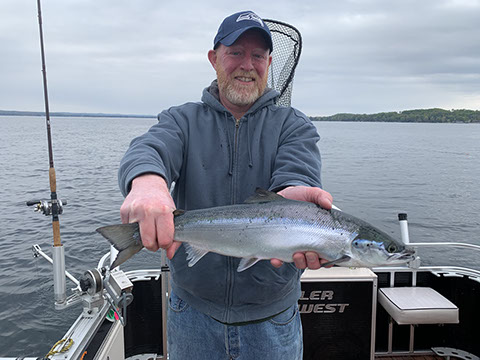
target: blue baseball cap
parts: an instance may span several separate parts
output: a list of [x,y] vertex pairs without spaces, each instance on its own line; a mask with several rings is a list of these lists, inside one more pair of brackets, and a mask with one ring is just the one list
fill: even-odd
[[258,29],[263,36],[271,53],[273,50],[273,45],[270,31],[268,27],[258,15],[251,11],[242,11],[229,16],[223,20],[214,39],[214,49],[216,49],[220,43],[226,46],[230,46],[246,31],[252,29]]

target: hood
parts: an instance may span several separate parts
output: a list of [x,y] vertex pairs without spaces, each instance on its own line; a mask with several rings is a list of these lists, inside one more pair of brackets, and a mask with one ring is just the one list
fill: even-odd
[[[202,98],[201,101],[208,105],[217,111],[222,112],[226,112],[231,113],[221,104],[219,96],[219,90],[217,80],[213,80],[211,85],[203,90]],[[266,106],[271,105],[275,103],[276,98],[280,96],[279,92],[270,88],[266,87],[262,96],[258,99],[256,101],[245,114],[245,116],[258,110]]]

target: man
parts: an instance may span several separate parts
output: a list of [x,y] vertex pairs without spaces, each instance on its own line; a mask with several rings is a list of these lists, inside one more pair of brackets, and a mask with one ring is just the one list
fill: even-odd
[[[247,11],[231,15],[223,21],[214,40],[214,49],[208,52],[208,58],[218,77],[204,92],[200,103],[189,103],[163,111],[158,117],[158,123],[145,134],[133,140],[121,163],[119,174],[119,184],[126,198],[121,210],[122,222],[139,222],[143,245],[150,250],[165,249],[170,262],[172,281],[168,319],[168,339],[170,359],[302,359],[302,342],[300,318],[296,304],[300,294],[300,269],[320,267],[319,255],[311,252],[294,254],[295,264],[282,264],[281,260],[262,261],[239,274],[236,270],[240,259],[210,253],[191,268],[187,266],[186,253],[180,243],[173,241],[174,228],[172,211],[177,207],[186,210],[241,203],[259,187],[275,191],[286,198],[314,202],[325,208],[331,208],[332,196],[320,188],[320,155],[316,144],[319,138],[315,128],[306,116],[293,108],[275,106],[274,101],[278,93],[266,87],[273,46],[269,29],[255,13]],[[175,185],[171,198],[169,190],[173,181]]]

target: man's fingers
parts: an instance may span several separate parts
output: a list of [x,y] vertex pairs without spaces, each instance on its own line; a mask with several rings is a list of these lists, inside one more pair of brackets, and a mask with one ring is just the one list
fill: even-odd
[[[156,251],[160,248],[167,249],[171,247],[173,242],[174,232],[173,213],[175,206],[170,194],[166,181],[160,176],[153,174],[147,174],[136,177],[132,182],[131,189],[120,209],[122,223],[126,223],[139,222],[140,234],[144,247],[152,251]],[[171,251],[177,250],[175,246]]]
[[122,205],[120,209],[120,213],[121,221],[124,225],[125,224],[129,223],[129,216],[130,210],[129,201],[128,203],[126,199]]
[[331,209],[332,207],[333,198],[331,194],[319,188],[309,188],[310,198],[308,201],[318,204],[320,206],[325,209]]
[[[328,260],[320,258],[316,252],[298,252],[293,254],[293,259],[295,266],[299,269],[304,269],[308,268],[314,270],[319,269],[323,264],[328,262]],[[274,267],[279,268],[284,263],[278,259],[270,259],[271,263]],[[330,267],[332,266],[327,266]]]
[[157,242],[157,232],[156,225],[154,219],[148,217],[140,222],[139,221],[140,234],[142,241],[144,247],[151,251],[156,251],[159,249],[159,245]]
[[173,209],[167,206],[163,206],[157,209],[157,214],[155,214],[156,230],[156,236],[157,242],[159,247],[165,249],[169,248],[172,244],[174,235]]
[[305,254],[303,253],[298,252],[293,255],[293,259],[296,267],[300,269],[304,269],[307,268],[307,264],[305,256]]
[[290,186],[278,192],[278,194],[286,198],[294,200],[311,202],[319,205],[323,208],[327,209],[331,209],[332,205],[333,198],[331,194],[317,187],[297,186]]
[[320,268],[322,263],[329,261],[324,259],[320,259],[318,254],[315,252],[298,252],[293,255],[293,259],[296,267],[300,269],[305,269],[307,268],[315,270]]
[[167,258],[171,260],[174,256],[176,252],[181,245],[181,242],[175,241],[173,241],[172,245],[166,249],[166,252]]
[[320,260],[318,254],[314,252],[307,252],[306,251],[305,256],[307,263],[307,267],[310,269],[318,269],[321,267],[320,262]]
[[270,260],[272,265],[273,266],[277,268],[279,268],[283,265],[283,261],[282,261],[278,259],[272,259]]

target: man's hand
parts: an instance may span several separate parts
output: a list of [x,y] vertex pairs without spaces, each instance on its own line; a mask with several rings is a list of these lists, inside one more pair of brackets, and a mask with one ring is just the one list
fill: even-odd
[[288,199],[315,203],[323,208],[328,210],[332,208],[333,198],[331,194],[317,187],[295,186],[290,186],[278,192],[278,194]]
[[152,174],[146,174],[133,179],[131,189],[120,209],[122,223],[126,223],[139,222],[140,232],[143,246],[152,251],[156,251],[160,248],[166,249],[167,258],[171,259],[174,255],[181,243],[174,241],[174,229],[173,212],[175,209],[175,205],[170,195],[166,182],[162,177]]
[[[288,199],[302,201],[312,202],[326,209],[331,209],[332,205],[333,199],[331,194],[319,188],[314,187],[296,186],[290,186],[278,192],[278,194]],[[296,267],[300,269],[310,268],[311,269],[317,269],[321,267],[321,264],[328,262],[329,260],[321,259],[317,253],[313,252],[298,252],[293,255],[293,259]],[[271,264],[275,267],[279,267],[284,263],[278,259],[271,259]]]

